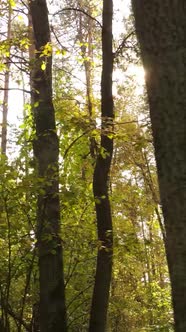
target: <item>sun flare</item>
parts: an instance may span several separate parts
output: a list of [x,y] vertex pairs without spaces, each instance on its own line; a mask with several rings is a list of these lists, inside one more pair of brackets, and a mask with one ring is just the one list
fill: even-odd
[[136,65],[132,64],[132,66],[131,64],[127,70],[127,74],[133,76],[134,76],[134,78],[136,82],[137,86],[143,86],[145,81],[145,72],[143,66]]

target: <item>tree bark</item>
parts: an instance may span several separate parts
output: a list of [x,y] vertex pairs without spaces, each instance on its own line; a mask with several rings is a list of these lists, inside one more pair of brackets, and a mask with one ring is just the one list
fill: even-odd
[[[6,69],[4,79],[4,92],[2,110],[2,122],[1,141],[1,153],[5,155],[6,155],[7,149],[7,127],[8,107],[8,103],[9,93],[8,88],[9,90],[10,71],[10,61],[7,62]],[[8,14],[7,33],[7,41],[10,42],[11,36],[11,15],[12,9],[10,3],[9,5],[8,10]],[[9,53],[11,49],[11,46],[9,46]]]
[[166,234],[165,244],[172,288],[172,294],[176,332],[186,332],[186,223],[186,115],[186,50],[185,46],[186,36],[186,4],[184,0],[177,1],[163,0],[132,0],[137,36],[139,41],[143,63],[146,71],[146,81],[153,135],[159,182],[161,200],[163,211]]
[[100,151],[97,157],[93,179],[93,190],[94,194],[97,220],[98,238],[99,246],[98,251],[96,271],[91,310],[89,332],[104,332],[106,329],[107,313],[112,270],[113,241],[111,208],[110,206],[108,184],[109,186],[109,175],[112,158],[113,148],[113,119],[114,115],[113,108],[112,83],[113,62],[112,45],[112,27],[113,5],[112,0],[103,0],[103,17],[102,40],[102,70],[101,93],[101,114],[102,118],[101,141]]
[[[62,250],[62,243],[59,235],[60,231],[60,214],[59,195],[58,164],[59,146],[55,123],[55,114],[52,99],[52,55],[50,50],[50,35],[47,6],[45,0],[30,0],[30,11],[32,19],[36,53],[34,67],[32,71],[32,102],[36,137],[33,143],[34,154],[36,159],[38,176],[40,184],[38,191],[37,231],[37,240],[39,260],[40,288],[40,332],[67,332],[66,319],[64,284]],[[43,51],[47,44],[49,48],[48,56],[43,56]],[[44,62],[46,67],[41,67]]]

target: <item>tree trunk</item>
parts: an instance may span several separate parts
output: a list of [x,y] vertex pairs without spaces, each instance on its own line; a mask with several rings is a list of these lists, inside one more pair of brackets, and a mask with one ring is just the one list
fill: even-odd
[[[9,93],[8,88],[9,90],[10,71],[10,62],[8,58],[8,64],[7,62],[6,69],[4,79],[4,92],[2,108],[2,122],[1,141],[1,153],[5,155],[6,155],[7,147],[7,127],[8,107],[8,101]],[[10,4],[9,3],[8,14],[7,33],[7,41],[10,42],[11,36],[11,13],[12,9]],[[11,48],[12,47],[9,47],[9,53]]]
[[[95,125],[94,124],[94,111],[93,90],[93,61],[94,63],[93,56],[93,19],[90,17],[86,18],[86,20],[84,23],[82,19],[83,15],[80,11],[79,15],[78,30],[78,38],[81,44],[81,54],[84,66],[85,71],[86,87],[86,101],[89,119],[90,123],[90,127]],[[94,161],[96,156],[97,144],[95,138],[96,137],[91,136],[89,137],[90,145],[90,154]],[[83,23],[85,24],[86,21],[87,27],[88,25],[87,30],[86,36],[83,30]],[[89,8],[89,10],[87,11],[90,16],[92,16],[92,10],[94,9]]]
[[146,71],[146,83],[149,102],[152,127],[159,182],[161,201],[163,210],[166,234],[165,244],[172,288],[172,293],[175,323],[175,332],[186,332],[186,218],[186,110],[186,50],[185,46],[186,34],[186,4],[184,0],[177,1],[161,0],[132,0],[137,36],[140,44],[143,63]]
[[[47,6],[45,0],[32,0],[30,3],[30,11],[32,19],[36,53],[34,68],[32,72],[32,102],[36,135],[33,145],[34,153],[37,163],[37,170],[40,185],[38,189],[37,235],[37,240],[39,260],[40,288],[40,332],[62,332],[67,331],[66,322],[63,267],[62,254],[62,243],[59,235],[60,231],[60,214],[59,197],[58,164],[59,146],[55,123],[55,114],[52,99],[52,57],[50,45],[50,35]],[[47,46],[48,54],[44,56],[42,51],[46,50]]]
[[106,325],[108,304],[112,270],[113,241],[111,209],[109,199],[109,192],[108,188],[109,182],[109,175],[113,150],[113,119],[114,115],[113,110],[112,81],[113,64],[112,43],[112,25],[113,5],[112,0],[103,0],[103,17],[102,40],[103,65],[102,70],[101,93],[101,114],[102,118],[101,141],[100,151],[97,157],[93,180],[93,188],[95,200],[99,246],[98,251],[96,273],[92,302],[90,319],[89,332],[104,332],[106,329]]

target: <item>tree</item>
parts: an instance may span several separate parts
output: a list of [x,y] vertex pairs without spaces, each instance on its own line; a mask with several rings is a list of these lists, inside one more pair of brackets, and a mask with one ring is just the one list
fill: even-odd
[[48,10],[45,0],[30,1],[30,11],[32,20],[36,54],[34,66],[32,72],[31,83],[32,93],[32,104],[34,117],[35,137],[33,144],[34,154],[36,159],[37,165],[38,180],[40,184],[38,191],[37,222],[37,241],[39,260],[40,288],[40,328],[41,332],[58,331],[66,331],[66,316],[64,286],[62,251],[62,242],[60,238],[60,216],[59,193],[59,177],[58,164],[59,146],[55,123],[55,116],[52,98],[52,49],[50,39],[50,32],[48,18]]
[[146,82],[150,112],[158,175],[161,200],[163,212],[166,233],[165,238],[165,246],[172,288],[172,296],[174,312],[175,326],[175,332],[182,332],[186,330],[186,259],[186,190],[186,155],[185,151],[186,135],[186,117],[185,113],[186,103],[185,93],[186,83],[186,52],[185,47],[186,23],[185,19],[186,11],[185,1],[174,2],[168,1],[154,0],[150,2],[146,0],[139,1],[133,0],[132,3],[135,19],[136,31],[140,46],[143,63],[146,71]]
[[[1,153],[5,154],[6,156],[7,140],[7,126],[8,106],[8,93],[10,74],[10,66],[11,62],[10,61],[7,61],[5,74],[4,77],[4,88],[3,107],[2,125],[1,138],[2,136],[1,143]],[[11,43],[10,42],[11,34],[11,14],[12,10],[10,2],[8,5],[8,14],[7,33],[7,44]],[[10,55],[10,51],[11,47],[9,45],[7,52],[8,55],[7,58],[9,60]]]
[[114,114],[113,107],[112,84],[113,63],[112,42],[112,27],[113,5],[112,0],[103,0],[103,8],[102,47],[102,68],[101,91],[101,139],[100,150],[98,154],[94,171],[93,182],[93,189],[95,201],[97,223],[98,235],[98,253],[95,280],[90,318],[89,332],[102,332],[106,330],[107,312],[112,271],[113,239],[113,235],[111,209],[109,197],[109,176],[112,158],[113,148],[113,122]]

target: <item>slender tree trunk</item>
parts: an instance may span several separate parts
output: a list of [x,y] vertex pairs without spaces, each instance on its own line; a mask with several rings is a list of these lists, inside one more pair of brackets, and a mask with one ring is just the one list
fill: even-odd
[[175,323],[175,332],[186,332],[186,218],[186,108],[186,50],[185,46],[186,34],[186,4],[184,0],[177,1],[163,0],[132,0],[137,34],[141,49],[142,58],[146,72],[146,80],[153,134],[159,182],[161,200],[163,211],[166,233],[165,244],[172,288],[172,293]]
[[[59,235],[60,231],[60,211],[59,200],[58,161],[59,149],[58,138],[56,132],[54,107],[52,101],[52,55],[50,51],[50,35],[47,6],[45,0],[31,0],[30,5],[30,11],[32,19],[36,53],[35,64],[32,74],[32,102],[36,135],[33,146],[34,150],[34,154],[37,162],[37,168],[40,185],[38,189],[37,238],[39,261],[40,285],[40,332],[63,332],[67,331],[66,324],[65,296],[64,291],[64,283],[62,253],[62,243]],[[49,51],[48,56],[43,56],[42,52],[47,44]]]
[[95,281],[92,302],[90,319],[89,332],[104,332],[106,329],[107,313],[112,270],[113,239],[112,228],[112,222],[111,209],[109,199],[109,175],[113,150],[113,139],[112,135],[113,131],[113,119],[114,115],[113,110],[112,81],[113,64],[112,43],[112,25],[113,5],[112,0],[103,0],[103,17],[102,40],[103,64],[102,70],[101,93],[102,98],[101,103],[102,128],[101,137],[101,143],[100,152],[97,157],[93,180],[93,187],[96,209],[98,235],[99,247],[97,259],[97,263]]
[[[1,141],[1,153],[5,155],[6,155],[7,145],[7,127],[8,107],[8,100],[9,94],[8,87],[9,89],[10,71],[10,61],[7,62],[4,80],[4,92],[2,110],[2,122]],[[9,3],[8,15],[7,34],[7,38],[8,42],[10,42],[11,34],[11,6]],[[9,46],[9,50],[10,52],[10,48]]]
[[[84,64],[86,80],[86,96],[88,111],[89,118],[91,127],[94,122],[93,117],[94,106],[93,108],[93,92],[92,85],[93,77],[92,68],[93,58],[92,39],[92,34],[93,24],[92,19],[89,18],[88,29],[87,44],[88,42],[87,50],[87,54],[88,60],[84,60]],[[95,159],[96,155],[96,150],[97,146],[96,141],[94,137],[90,136],[90,153],[92,158]],[[91,16],[91,11],[90,14]]]
[[[79,15],[78,36],[79,40],[81,44],[81,52],[85,71],[86,87],[86,101],[88,113],[90,123],[90,127],[94,125],[93,115],[94,117],[93,95],[93,91],[92,87],[93,81],[93,71],[92,73],[93,65],[92,67],[93,59],[93,47],[92,42],[93,24],[93,20],[89,16],[88,20],[87,25],[88,23],[87,35],[85,36],[83,32],[82,21],[82,15],[83,15],[80,11]],[[96,156],[97,145],[96,141],[94,137],[90,136],[89,141],[90,139],[90,154],[93,159],[94,160]],[[89,9],[88,13],[91,17],[92,15],[91,9]],[[84,45],[87,44],[86,46]]]
[[[30,11],[28,11],[28,17],[27,15],[28,23],[28,28],[29,48],[29,58],[30,68],[34,67],[33,66],[34,61],[35,57],[35,52],[34,35],[33,30],[32,17]],[[32,310],[32,320],[31,324],[32,332],[39,332],[40,330],[39,308],[39,302],[38,300],[33,303]],[[29,168],[28,165],[28,157],[26,154],[25,159],[25,175],[27,176]],[[30,85],[32,88],[32,75],[30,75]],[[23,118],[25,119],[27,114],[26,113],[24,110]],[[27,194],[26,200],[29,200],[29,195]],[[27,140],[25,140],[25,147],[26,149],[27,141]],[[33,99],[32,96],[31,97],[31,105],[32,103],[32,99]],[[34,104],[34,100],[33,100],[33,104]]]

